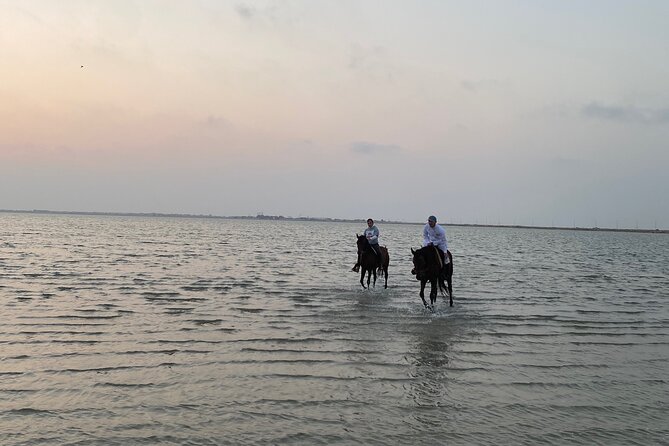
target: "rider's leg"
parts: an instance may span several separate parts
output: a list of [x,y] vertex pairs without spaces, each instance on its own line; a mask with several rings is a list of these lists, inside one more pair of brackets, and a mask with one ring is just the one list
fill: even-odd
[[377,243],[376,245],[370,245],[372,248],[376,256],[379,267],[380,267],[383,265],[380,247]]
[[445,272],[446,266],[445,253],[439,248],[435,246],[435,248],[439,256],[439,260],[442,272]]

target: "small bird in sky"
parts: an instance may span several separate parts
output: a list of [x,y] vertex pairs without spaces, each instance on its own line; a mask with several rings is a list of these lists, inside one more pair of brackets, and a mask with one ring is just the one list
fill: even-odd
[[81,69],[82,68],[85,66],[81,65]]

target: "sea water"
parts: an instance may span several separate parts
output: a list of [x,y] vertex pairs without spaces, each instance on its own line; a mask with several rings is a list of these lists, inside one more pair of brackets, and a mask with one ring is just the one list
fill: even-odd
[[366,225],[347,223],[221,219],[18,214],[2,213],[0,217],[0,435],[1,445],[266,444],[535,444],[560,445],[664,444],[669,443],[669,235],[655,234],[445,226],[454,260],[454,308],[441,296],[434,312],[425,311],[418,295],[419,285],[411,275],[411,248],[421,245],[421,225],[379,223],[381,241],[391,253],[388,286],[363,290],[351,268],[356,258],[355,237]]

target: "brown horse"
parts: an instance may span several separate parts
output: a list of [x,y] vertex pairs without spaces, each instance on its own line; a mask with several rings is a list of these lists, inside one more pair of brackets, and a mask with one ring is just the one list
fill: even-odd
[[[417,250],[412,250],[414,267],[411,271],[421,283],[420,295],[425,307],[433,311],[437,295],[437,287],[442,294],[448,291],[449,299],[449,305],[453,306],[452,282],[453,266],[452,254],[447,250],[446,254],[450,262],[443,268],[443,252],[435,246],[426,246]],[[428,305],[424,297],[424,291],[427,281],[430,281],[431,286],[430,297],[430,305]]]
[[360,282],[363,288],[365,288],[364,281],[365,275],[367,272],[367,287],[369,287],[372,276],[373,276],[373,286],[375,286],[377,275],[377,271],[380,276],[385,277],[384,288],[387,288],[388,277],[389,255],[386,247],[380,247],[382,261],[380,265],[376,255],[373,251],[367,239],[364,235],[357,235],[357,246],[361,273]]

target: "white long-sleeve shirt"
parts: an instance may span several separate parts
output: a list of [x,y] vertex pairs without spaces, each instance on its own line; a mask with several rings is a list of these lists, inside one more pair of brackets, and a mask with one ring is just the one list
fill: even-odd
[[364,234],[371,245],[378,245],[379,243],[379,232],[378,228],[374,225],[370,228],[370,227],[365,228],[364,233]]
[[431,243],[441,249],[445,254],[448,248],[445,230],[436,223],[433,229],[429,224],[425,224],[423,231],[423,246],[427,246]]

